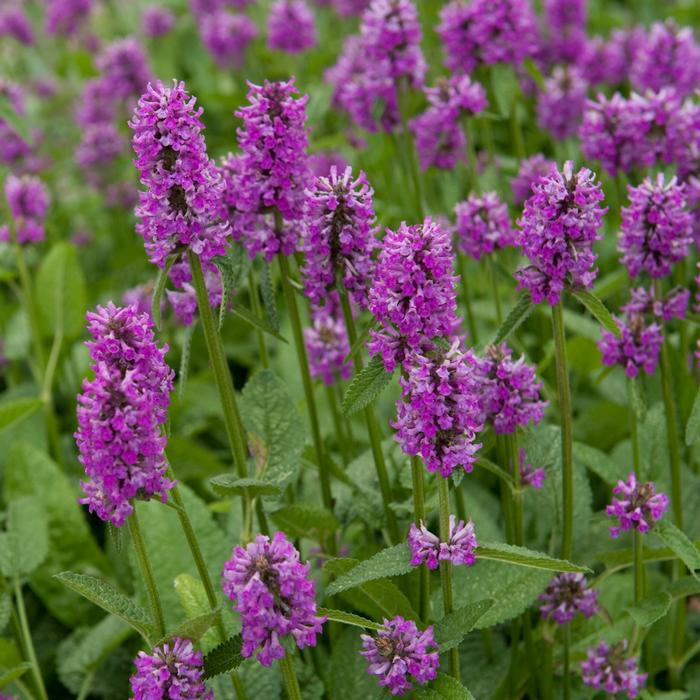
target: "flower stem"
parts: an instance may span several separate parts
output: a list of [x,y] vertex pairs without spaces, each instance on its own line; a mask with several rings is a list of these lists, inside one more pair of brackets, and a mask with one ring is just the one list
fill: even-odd
[[[440,541],[445,542],[449,541],[449,481],[445,478],[438,476],[439,514],[439,521]],[[443,599],[443,606],[445,615],[450,614],[453,610],[452,565],[451,561],[441,561],[440,570]],[[460,681],[460,665],[458,648],[455,647],[449,651],[450,674]]]
[[507,440],[510,464],[514,487],[513,492],[513,526],[514,544],[523,546],[524,542],[524,526],[523,503],[523,495],[518,448],[517,434],[507,435]]
[[497,326],[501,326],[503,319],[502,310],[499,291],[496,265],[495,264],[495,252],[486,256],[487,258],[487,263],[495,308]]
[[302,697],[292,658],[288,651],[280,660],[280,666],[282,673],[287,694],[289,700],[302,700]]
[[209,302],[200,260],[193,252],[189,251],[188,255],[207,347],[223,411],[225,425],[231,451],[238,474],[242,478],[246,477],[248,472],[246,462],[247,450],[240,417],[237,406],[233,384],[224,351],[222,342],[216,326]]
[[142,534],[136,509],[136,507],[127,519],[131,537],[140,571],[144,582],[149,603],[156,627],[156,633],[159,639],[165,635],[165,626],[162,606],[152,569]]
[[48,696],[45,687],[32,639],[21,589],[19,578],[15,575],[14,582],[14,591],[21,635],[25,654],[31,666],[32,677],[40,700],[48,700]]
[[[278,259],[283,290],[286,301],[296,348],[299,367],[302,378],[305,397],[311,425],[312,435],[319,471],[322,497],[324,506],[332,512],[333,506],[329,473],[325,461],[320,426],[312,381],[310,375],[300,316],[295,292],[290,281],[290,269],[288,259],[280,253]],[[276,212],[276,221],[280,218]],[[335,538],[330,538],[333,542]]]
[[[419,456],[411,456],[411,463],[413,490],[414,512],[415,520],[418,525],[426,520],[425,507],[425,492],[423,466]],[[422,564],[418,569],[419,581],[419,613],[420,619],[424,622],[428,622],[429,610],[429,571],[426,565]]]
[[570,559],[573,551],[573,502],[572,417],[571,399],[566,352],[562,302],[559,302],[552,310],[553,331],[555,347],[555,360],[561,427],[562,473],[563,530],[561,551],[563,559]]
[[349,452],[350,444],[344,429],[342,420],[338,406],[335,392],[331,386],[325,385],[326,393],[327,403],[331,413],[335,430],[337,443],[341,458],[344,466],[347,467],[350,461],[350,456]]
[[571,695],[570,684],[570,658],[571,636],[571,631],[569,623],[565,623],[562,628],[563,634],[563,696],[564,700],[569,700]]
[[642,534],[635,528],[633,535],[634,569],[634,603],[636,604],[640,602],[644,596],[644,580],[643,543]]
[[[253,269],[251,266],[248,275],[249,294],[251,299],[252,312],[259,318],[262,318],[262,311],[260,301],[258,294],[258,288]],[[269,358],[264,333],[260,329],[256,329],[257,338],[261,362],[263,368],[269,368]]]
[[468,323],[468,327],[472,345],[478,344],[476,321],[471,304],[471,296],[469,286],[467,268],[467,259],[466,255],[460,252],[457,255],[463,300],[465,308]]
[[[369,440],[384,506],[385,515],[390,538],[393,543],[397,543],[401,540],[395,513],[390,506],[392,499],[391,487],[381,443],[381,434],[373,406],[369,405],[363,411],[365,418]],[[339,295],[350,346],[354,346],[357,339],[357,334],[354,320],[347,295],[344,289],[338,288]],[[360,353],[356,353],[353,359],[356,374],[364,368]]]

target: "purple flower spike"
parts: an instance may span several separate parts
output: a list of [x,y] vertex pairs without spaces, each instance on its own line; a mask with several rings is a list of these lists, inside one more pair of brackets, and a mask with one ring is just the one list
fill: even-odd
[[[13,220],[16,240],[19,244],[38,243],[42,241],[45,235],[44,224],[50,201],[49,195],[43,183],[38,178],[31,176],[16,177],[10,173],[5,182],[5,192]],[[10,233],[8,225],[0,226],[0,242],[10,242]]]
[[622,531],[635,529],[642,533],[648,532],[651,528],[654,521],[660,520],[669,505],[669,500],[665,493],[656,493],[656,488],[654,482],[638,483],[634,474],[631,472],[626,482],[619,480],[617,486],[612,491],[621,498],[613,499],[612,503],[606,507],[606,514],[619,519],[619,526],[610,527],[610,533],[613,538],[617,538]]
[[349,166],[339,173],[335,166],[331,166],[329,175],[317,178],[310,189],[305,192],[307,196],[302,248],[306,255],[306,260],[301,270],[304,281],[305,292],[314,305],[322,305],[338,281],[347,290],[353,302],[363,309],[367,308],[369,287],[374,267],[372,253],[378,245],[375,236],[375,215],[373,205],[373,191],[362,171],[355,178]]
[[25,11],[22,7],[9,5],[0,9],[0,37],[5,36],[11,36],[21,43],[28,46],[33,45],[35,40],[34,31],[30,20]]
[[270,8],[268,16],[268,47],[273,50],[278,50],[289,53],[299,53],[311,48],[316,45],[316,33],[314,17],[312,12],[303,0],[277,0]]
[[455,340],[448,352],[438,349],[427,355],[412,353],[409,360],[404,366],[404,374],[400,380],[404,399],[397,402],[397,420],[392,424],[397,430],[396,439],[406,454],[421,456],[429,472],[438,472],[443,477],[449,477],[456,468],[462,466],[467,473],[472,471],[476,453],[482,445],[475,443],[476,435],[483,427],[479,414],[479,396],[473,373],[474,358],[469,354],[464,354],[458,348],[459,341]]
[[561,172],[554,170],[532,185],[533,194],[526,202],[523,214],[518,223],[521,229],[517,240],[523,253],[530,260],[530,266],[515,272],[519,289],[528,289],[534,304],[545,300],[551,305],[557,305],[565,286],[589,289],[597,274],[594,264],[597,257],[592,248],[594,241],[599,240],[603,214],[608,210],[599,206],[604,197],[601,183],[595,181],[595,174],[585,167],[574,174],[572,161],[566,161]]
[[556,66],[550,78],[545,79],[544,89],[539,92],[537,106],[538,120],[540,127],[548,131],[556,140],[562,140],[575,135],[582,118],[587,97],[588,83],[576,68]]
[[421,632],[413,621],[398,616],[390,620],[384,619],[383,627],[378,631],[376,638],[365,634],[361,636],[363,649],[360,653],[369,661],[368,673],[380,677],[379,685],[387,688],[391,694],[396,696],[403,695],[413,687],[413,683],[422,685],[436,678],[439,665],[439,656],[433,634],[432,626]]
[[54,0],[46,4],[45,25],[46,33],[50,35],[57,35],[70,36],[76,33],[80,26],[88,19],[92,6],[92,0]]
[[521,161],[517,175],[511,182],[514,202],[516,206],[522,205],[532,194],[532,185],[542,177],[548,175],[556,166],[555,162],[546,158],[540,153],[539,153]]
[[407,351],[424,347],[437,337],[452,337],[457,327],[454,264],[454,256],[448,230],[428,218],[422,225],[407,226],[404,222],[395,232],[388,229],[381,248],[369,297],[369,308],[383,329],[371,332],[371,341],[367,344],[371,354],[381,353],[386,369],[392,371],[404,361]]
[[638,661],[636,657],[626,658],[628,644],[626,639],[612,647],[602,641],[597,647],[588,649],[587,658],[581,665],[583,683],[599,690],[604,690],[609,694],[626,693],[628,698],[636,698],[645,685],[647,677],[647,673],[640,673],[638,669]]
[[87,343],[93,363],[94,379],[83,381],[83,392],[78,397],[78,430],[75,435],[81,461],[90,480],[81,484],[87,496],[80,500],[102,519],[120,527],[133,510],[132,499],[148,500],[158,495],[165,503],[167,492],[175,484],[167,479],[164,451],[166,440],[162,427],[166,420],[174,373],[164,361],[167,346],[159,349],[154,339],[152,319],[146,314],[138,314],[135,307],[120,308],[111,303],[87,314],[88,329],[95,340]]
[[312,307],[311,314],[312,326],[304,329],[304,338],[307,349],[311,376],[315,378],[320,378],[328,385],[332,385],[340,379],[347,380],[352,374],[352,362],[345,360],[350,351],[350,346],[344,321],[337,297],[337,292],[330,296],[331,301],[324,306],[318,307]]
[[477,260],[496,251],[515,244],[515,233],[512,226],[507,206],[495,192],[487,192],[482,195],[470,195],[466,201],[460,202],[455,206],[456,224],[455,228],[459,245],[464,252]]
[[167,35],[173,29],[175,22],[175,15],[168,8],[154,5],[144,8],[141,19],[144,34],[150,38],[157,38]]
[[631,314],[627,323],[615,316],[615,321],[620,331],[620,337],[607,330],[601,330],[601,341],[597,344],[602,354],[602,363],[609,366],[618,365],[623,367],[627,376],[632,378],[637,376],[642,369],[649,375],[653,374],[656,368],[663,340],[662,328],[656,323],[646,324],[643,316],[638,314]]
[[254,22],[246,15],[230,13],[223,9],[213,13],[203,15],[199,24],[200,33],[203,44],[221,70],[225,70],[242,66],[246,50],[251,41],[257,37],[258,29]]
[[234,602],[241,617],[243,642],[242,655],[247,658],[258,652],[256,657],[261,664],[270,666],[274,660],[282,658],[286,653],[281,638],[291,635],[299,648],[316,645],[316,636],[320,634],[326,618],[316,616],[315,583],[309,577],[309,565],[300,563],[299,553],[282,532],[276,532],[271,541],[268,536],[259,535],[244,548],[240,545],[234,548],[231,558],[226,562],[222,573],[224,593]]
[[540,391],[542,384],[536,381],[534,369],[525,363],[524,357],[512,360],[512,351],[504,342],[500,346],[489,346],[486,350],[484,358],[475,358],[475,378],[478,388],[482,410],[482,420],[490,422],[497,434],[514,433],[518,427],[526,427],[529,423],[536,424],[542,420],[547,402],[540,399]]
[[412,523],[408,536],[408,543],[412,554],[411,565],[420,566],[424,561],[429,569],[433,570],[437,568],[440,561],[450,561],[456,566],[462,565],[471,566],[475,563],[477,543],[473,522],[457,521],[455,515],[449,515],[449,542],[441,542],[438,537],[428,530],[422,521],[417,525]]
[[576,63],[584,51],[586,44],[586,17],[587,13],[586,0],[543,0],[544,13],[549,33],[547,45],[547,56],[553,63]]
[[653,278],[669,276],[673,264],[687,257],[692,239],[692,217],[687,208],[684,185],[678,185],[675,176],[666,182],[663,173],[658,173],[656,181],[646,178],[639,187],[628,186],[630,206],[622,208],[622,221],[618,249],[622,254],[622,261],[631,276],[635,277],[644,270]]
[[203,109],[194,107],[196,99],[186,94],[184,83],[174,81],[170,88],[159,82],[148,86],[147,92],[140,98],[129,126],[134,130],[133,145],[136,156],[135,165],[140,170],[141,183],[147,188],[140,192],[136,213],[140,220],[135,230],[143,237],[149,260],[162,268],[168,256],[185,247],[190,249],[206,263],[216,256],[225,254],[228,244],[229,226],[222,221],[221,205],[223,193],[223,181],[214,164],[207,156],[200,118]]
[[214,700],[213,692],[207,689],[202,680],[203,670],[203,660],[201,652],[193,650],[192,641],[176,637],[170,642],[154,647],[151,654],[141,651],[135,659],[137,670],[130,680],[134,700]]
[[115,101],[138,97],[146,91],[151,78],[151,74],[144,51],[138,42],[132,38],[125,38],[108,45],[97,61],[97,66],[102,74],[101,78],[109,95],[111,100]]
[[650,315],[659,320],[669,322],[675,319],[683,320],[686,314],[690,297],[689,290],[682,288],[676,288],[670,291],[665,297],[657,300],[653,288],[649,290],[641,287],[631,290],[631,300],[620,309],[629,315],[636,314]]
[[520,473],[521,479],[523,484],[539,490],[543,487],[546,476],[546,472],[543,467],[535,468],[530,464],[526,464],[526,453],[524,449],[520,447],[519,451]]
[[588,619],[598,612],[599,608],[598,597],[598,591],[587,587],[586,577],[580,573],[563,573],[555,576],[539,599],[543,603],[540,607],[540,611],[543,618],[550,618],[560,625],[571,621],[579,611]]

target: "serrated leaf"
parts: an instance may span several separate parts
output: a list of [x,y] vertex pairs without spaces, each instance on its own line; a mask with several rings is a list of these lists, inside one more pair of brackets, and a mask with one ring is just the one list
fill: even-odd
[[686,426],[685,441],[688,446],[694,445],[700,438],[700,389],[696,395],[688,421]]
[[598,449],[589,445],[578,442],[574,442],[573,447],[573,456],[591,471],[598,475],[601,479],[611,486],[615,486],[619,479],[623,479],[627,477],[626,471],[605,453]]
[[437,678],[427,686],[417,687],[414,696],[417,698],[422,698],[426,700],[474,700],[474,697],[469,690],[465,687],[456,679],[443,673],[439,673]]
[[672,598],[667,591],[660,591],[645,598],[635,605],[627,609],[627,611],[638,626],[644,627],[648,627],[652,625],[667,614],[671,606]]
[[502,543],[485,543],[479,545],[476,551],[476,555],[478,559],[504,562],[512,565],[558,572],[591,573],[590,569],[565,560],[557,559],[540,552],[528,549],[524,547]]
[[42,402],[40,399],[28,398],[17,398],[0,404],[0,430],[6,429],[30,416],[42,406]]
[[602,301],[590,292],[583,290],[571,290],[572,294],[597,320],[605,329],[613,333],[616,337],[620,337],[620,331],[610,312]]
[[216,609],[189,619],[185,621],[167,633],[158,643],[159,644],[171,639],[178,638],[190,639],[194,644],[199,641],[213,626],[221,613],[221,608],[217,607]]
[[230,638],[205,655],[204,660],[204,669],[203,678],[208,679],[236,669],[242,663],[243,659],[241,655],[242,640],[239,634]]
[[189,374],[189,368],[192,344],[195,330],[197,326],[197,318],[194,318],[191,324],[184,329],[183,339],[181,349],[181,356],[180,367],[178,375],[178,393],[181,398],[184,394]]
[[246,251],[242,245],[234,243],[230,248],[226,256],[217,257],[213,259],[219,270],[221,275],[222,291],[222,297],[219,312],[219,330],[220,330],[227,311],[230,305],[232,296],[235,291],[240,288],[246,275],[252,263]]
[[166,259],[164,268],[159,268],[154,286],[154,289],[151,302],[151,314],[155,328],[159,331],[161,324],[161,315],[162,299],[168,279],[169,273],[178,255],[169,255]]
[[57,335],[61,333],[67,338],[74,338],[82,333],[85,321],[86,295],[86,285],[75,247],[67,242],[60,242],[53,247],[42,261],[36,276],[36,297],[40,312],[45,335]]
[[377,678],[367,673],[366,659],[361,656],[362,644],[358,630],[346,627],[333,641],[332,649],[327,667],[327,676],[326,681],[328,698],[334,700],[386,700],[389,695],[377,684]]
[[344,360],[346,362],[353,360],[362,350],[370,336],[370,331],[374,326],[374,319],[367,324],[367,326],[358,335]]
[[342,404],[342,411],[345,416],[350,416],[370,405],[381,393],[390,382],[393,375],[385,370],[381,355],[377,354],[373,356],[367,365],[357,374],[353,378],[345,393]]
[[330,609],[319,607],[317,609],[318,615],[325,617],[329,620],[365,629],[378,630],[382,628],[381,624],[377,623],[358,615],[340,610]]
[[29,575],[41,565],[48,553],[49,546],[46,516],[39,501],[33,497],[26,496],[11,501],[8,508],[8,528],[6,532],[0,533],[0,573],[9,578]]
[[357,586],[369,581],[407,574],[414,568],[410,562],[411,556],[407,543],[402,543],[393,547],[384,549],[372,557],[361,562],[345,575],[341,576],[328,586],[327,595],[333,595]]
[[248,493],[252,497],[263,495],[278,496],[283,490],[278,486],[259,479],[247,478],[239,478],[232,474],[221,474],[210,479],[210,484],[213,490],[219,495],[226,497],[238,494]]
[[93,577],[72,572],[62,572],[54,576],[64,585],[125,622],[142,635],[150,645],[156,628],[147,611],[115,588],[111,583]]
[[294,538],[305,537],[319,540],[334,533],[338,529],[339,525],[334,515],[328,510],[319,506],[299,503],[285,506],[273,512],[270,516],[274,523],[289,536]]
[[286,385],[270,370],[266,369],[259,372],[249,379],[242,391],[240,406],[242,419],[249,438],[256,464],[256,476],[283,489],[297,477],[300,467],[302,453],[306,442],[307,432],[303,419],[288,392]]
[[447,615],[437,622],[434,627],[434,635],[442,653],[460,644],[463,639],[474,627],[480,619],[494,604],[493,599],[486,599],[462,607]]
[[529,294],[525,293],[520,295],[514,306],[511,309],[502,324],[499,328],[491,344],[498,345],[504,341],[527,319],[536,306],[532,302]]
[[234,304],[232,307],[232,313],[247,323],[254,328],[270,335],[280,341],[286,343],[288,343],[287,339],[280,335],[266,320],[261,318],[248,309],[238,304]]
[[658,535],[661,539],[678,557],[687,567],[692,575],[700,579],[699,573],[700,567],[700,552],[693,542],[678,528],[672,523],[666,520],[662,520],[654,524],[653,532]]
[[275,331],[279,332],[280,328],[279,314],[278,312],[274,287],[271,275],[271,266],[264,262],[260,276],[260,290],[266,317],[270,325]]

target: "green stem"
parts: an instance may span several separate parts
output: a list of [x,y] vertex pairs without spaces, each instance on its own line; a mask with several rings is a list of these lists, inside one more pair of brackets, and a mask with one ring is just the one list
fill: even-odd
[[[439,523],[440,541],[445,542],[449,541],[449,483],[447,479],[438,476],[439,514]],[[440,573],[443,597],[443,607],[445,615],[450,614],[453,610],[452,565],[451,561],[441,561],[440,566]],[[460,665],[458,648],[455,647],[449,651],[450,674],[460,681]]]
[[571,631],[569,623],[565,623],[563,626],[563,634],[564,638],[563,643],[563,696],[564,700],[570,700],[571,693],[570,686],[570,658],[571,636]]
[[640,603],[644,596],[644,579],[645,575],[643,559],[643,541],[642,534],[635,528],[633,535],[634,572],[634,604]]
[[571,559],[573,548],[573,473],[572,446],[573,440],[571,399],[566,352],[562,302],[559,302],[552,310],[553,331],[555,347],[555,358],[561,429],[562,469],[562,492],[563,514],[562,558]]
[[14,590],[22,640],[22,645],[24,648],[24,652],[31,666],[32,675],[40,700],[48,700],[48,696],[45,687],[32,639],[21,589],[19,578],[15,576],[14,581]]
[[461,520],[467,521],[466,505],[465,504],[463,491],[461,482],[460,485],[453,484],[453,492],[455,504],[456,509],[458,518]]
[[458,260],[460,279],[461,283],[463,300],[466,312],[470,337],[472,345],[478,344],[476,321],[471,304],[471,296],[469,286],[467,270],[467,259],[466,255],[460,252],[457,256]]
[[269,536],[270,532],[269,526],[261,498],[257,498],[255,502],[256,513],[258,520],[259,530],[261,534]]
[[[420,458],[416,456],[411,456],[411,464],[413,491],[414,511],[415,521],[418,526],[426,521],[425,507],[425,491],[423,467]],[[418,570],[419,580],[419,613],[420,619],[427,624],[429,613],[429,571],[426,565],[421,565]]]
[[279,660],[285,687],[289,700],[302,700],[300,688],[294,667],[293,660],[289,652],[285,652],[285,655]]
[[336,440],[341,457],[344,466],[347,467],[350,461],[349,446],[349,442],[346,435],[337,402],[335,393],[332,386],[326,385],[326,393],[327,403],[331,413],[336,435]]
[[490,281],[496,313],[497,327],[501,325],[503,320],[502,309],[500,298],[497,274],[498,274],[495,263],[495,253],[486,255]]
[[144,582],[151,611],[156,627],[156,634],[159,639],[165,635],[165,626],[162,606],[159,594],[145,544],[142,534],[136,509],[135,508],[127,519],[130,534],[140,571]]
[[632,383],[636,379],[630,379],[628,383],[630,410],[630,437],[632,449],[633,461],[633,467],[635,475],[638,481],[641,480],[641,462],[638,429],[638,420],[632,395],[634,389]]
[[542,665],[542,673],[540,679],[540,688],[542,700],[553,700],[554,693],[553,692],[554,666],[553,661],[554,651],[554,647],[552,643],[545,640],[544,647]]
[[523,546],[524,542],[524,526],[523,503],[523,495],[518,448],[517,434],[507,435],[507,442],[509,450],[509,458],[514,487],[513,492],[513,524],[514,544]]
[[471,125],[471,120],[465,117],[462,122],[467,146],[467,164],[468,168],[470,193],[474,194],[478,194],[480,189],[479,184],[478,168],[476,155],[476,151],[474,145],[474,131]]
[[[251,266],[248,275],[249,292],[251,300],[252,312],[259,318],[263,317],[261,305],[258,293],[258,289],[253,269]],[[257,338],[260,357],[263,368],[269,368],[269,357],[264,333],[260,329],[256,329]]]
[[[333,511],[333,505],[330,482],[330,477],[325,461],[320,426],[308,361],[299,311],[295,292],[290,280],[290,269],[288,259],[282,254],[277,254],[283,291],[286,301],[293,333],[299,367],[302,378],[305,397],[310,421],[315,452],[319,470],[322,497],[324,505],[328,510]],[[276,227],[281,227],[281,216],[276,212]],[[330,538],[334,543],[334,537]]]
[[[396,515],[390,505],[392,498],[391,486],[381,443],[381,435],[376,415],[373,406],[369,404],[363,411],[365,418],[369,440],[383,501],[390,539],[395,544],[401,541]],[[356,343],[357,333],[349,299],[344,289],[339,287],[338,291],[349,341],[351,348]],[[358,351],[353,358],[355,372],[359,373],[363,368],[362,356]]]
[[247,463],[247,449],[236,401],[233,383],[226,359],[222,342],[211,309],[200,260],[193,252],[189,251],[188,255],[193,280],[196,292],[199,311],[204,331],[205,339],[223,411],[224,421],[230,447],[236,468],[240,477],[245,478],[248,474]]
[[416,212],[418,219],[422,222],[424,218],[424,207],[422,187],[415,144],[412,135],[408,126],[406,104],[406,97],[408,93],[408,85],[405,80],[402,84],[397,85],[397,90],[399,98],[399,114],[403,139],[405,143],[405,150],[408,155],[410,174],[413,184],[415,199]]

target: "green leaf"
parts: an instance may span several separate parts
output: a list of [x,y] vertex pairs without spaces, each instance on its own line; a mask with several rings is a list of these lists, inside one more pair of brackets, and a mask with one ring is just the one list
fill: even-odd
[[664,591],[660,591],[645,598],[634,606],[627,609],[627,611],[634,620],[636,624],[642,627],[648,627],[652,625],[667,614],[671,606],[672,598],[668,592]]
[[328,618],[328,620],[366,629],[378,630],[382,629],[382,625],[361,616],[343,611],[318,607],[317,609],[318,615],[323,616]]
[[370,331],[374,325],[374,320],[371,320],[366,326],[361,333],[359,333],[355,341],[351,347],[347,355],[344,359],[345,362],[352,360],[361,352],[370,336]]
[[198,319],[194,318],[190,324],[184,329],[183,338],[181,346],[181,356],[180,367],[178,377],[178,394],[181,398],[185,391],[189,374],[189,368],[192,344]]
[[377,354],[373,356],[367,365],[357,374],[353,378],[344,396],[342,404],[342,411],[345,416],[350,416],[370,405],[381,393],[390,382],[393,375],[385,370],[381,355]]
[[605,329],[613,333],[616,337],[620,337],[620,331],[615,322],[610,312],[602,301],[590,292],[583,290],[571,290],[572,294],[597,320]]
[[75,247],[67,242],[59,242],[52,248],[43,260],[37,272],[36,287],[36,296],[43,323],[45,335],[57,335],[61,333],[68,339],[76,337],[82,333],[85,323],[86,293],[86,285]]
[[328,698],[334,700],[386,700],[390,696],[377,684],[377,678],[367,673],[366,660],[361,656],[362,644],[360,635],[356,629],[344,628],[338,636],[334,638],[330,658],[327,664],[327,673],[326,682]]
[[545,81],[543,76],[539,68],[534,61],[530,58],[526,58],[522,64],[526,71],[534,81],[539,88],[543,90],[546,88]]
[[266,317],[270,325],[275,331],[279,332],[280,328],[280,324],[273,281],[271,275],[271,268],[270,264],[264,263],[262,267],[260,278],[260,290]]
[[598,475],[606,484],[613,486],[617,484],[618,480],[627,476],[624,469],[620,466],[604,452],[596,448],[586,444],[578,442],[574,442],[573,447],[573,456],[591,471]]
[[25,673],[32,668],[32,664],[28,662],[23,662],[9,669],[3,669],[0,673],[0,689],[20,678]]
[[31,137],[30,122],[24,115],[20,116],[16,111],[5,90],[0,93],[0,118],[8,123],[21,137],[24,141],[31,142]]
[[426,700],[474,700],[474,695],[456,679],[443,673],[439,673],[436,679],[427,686],[417,688],[414,694],[415,698],[422,698]]
[[662,520],[654,524],[653,530],[661,539],[683,562],[687,567],[692,575],[699,579],[698,572],[700,569],[700,552],[693,542],[679,529],[672,523],[666,520]]
[[275,496],[279,495],[282,491],[280,487],[262,480],[249,478],[238,478],[232,474],[226,473],[212,478],[209,483],[214,491],[218,494],[226,497],[234,495],[247,493],[252,497],[263,495],[270,495]]
[[464,638],[474,627],[481,618],[494,604],[493,599],[486,599],[462,607],[447,615],[436,623],[434,629],[435,639],[439,646],[442,653],[460,644]]
[[170,639],[179,638],[189,639],[194,643],[198,642],[213,626],[221,613],[221,608],[217,607],[216,609],[189,619],[179,625],[167,633],[158,643],[158,645]]
[[637,377],[629,379],[631,405],[639,424],[643,423],[646,417],[647,409],[645,393],[643,384],[642,384]]
[[234,243],[230,248],[226,256],[217,257],[213,259],[220,271],[222,286],[222,296],[219,313],[219,328],[220,330],[230,304],[232,296],[242,285],[243,281],[249,270],[252,262],[244,247],[238,243]]
[[517,77],[511,66],[504,64],[495,64],[490,66],[491,72],[491,84],[497,105],[500,113],[505,116],[510,116],[516,102],[517,98],[520,94],[520,90]]
[[174,263],[179,256],[177,255],[169,255],[166,259],[164,267],[158,270],[151,303],[151,314],[156,330],[159,330],[161,325],[161,313],[162,299],[168,279],[169,273]]
[[285,343],[289,342],[282,336],[265,320],[256,315],[251,311],[239,304],[234,304],[232,307],[232,313],[247,323],[254,328],[270,335],[280,341]]
[[334,533],[338,529],[339,525],[333,514],[328,510],[322,507],[308,504],[299,503],[282,507],[270,514],[271,520],[290,537],[305,537],[319,540]]
[[249,379],[242,392],[240,406],[241,414],[256,464],[256,476],[283,489],[295,480],[299,472],[302,453],[306,442],[307,432],[303,419],[288,392],[286,385],[269,368],[259,372]]
[[569,561],[553,558],[543,553],[518,546],[501,543],[486,543],[477,547],[476,554],[478,559],[506,562],[512,565],[558,572],[591,573],[591,570],[586,567],[574,564]]
[[532,302],[529,294],[523,292],[518,299],[499,328],[491,344],[498,345],[504,341],[527,319],[536,306]]
[[3,633],[10,619],[12,611],[12,600],[10,595],[8,592],[0,593],[0,636]]
[[43,402],[39,399],[29,398],[17,398],[0,404],[0,430],[6,429],[30,416],[40,408]]
[[[181,606],[188,618],[195,619],[205,618],[212,613],[203,583],[189,574],[180,574],[174,580],[173,585]],[[200,634],[202,650],[212,649],[218,643],[219,639],[215,630],[209,629]]]
[[204,671],[203,678],[208,679],[236,669],[242,663],[243,659],[241,655],[242,641],[240,635],[235,635],[216,647],[204,657]]
[[393,547],[384,549],[372,557],[361,562],[346,574],[337,579],[328,587],[327,594],[333,595],[357,586],[369,581],[402,575],[410,572],[413,568],[410,562],[411,556],[407,543],[402,543]]
[[9,578],[29,575],[39,567],[45,559],[48,553],[49,546],[46,516],[38,499],[26,496],[11,501],[8,508],[8,528],[6,532],[0,533],[0,573]]
[[133,628],[151,644],[155,630],[154,624],[146,610],[120,592],[110,583],[91,576],[79,574],[72,572],[62,572],[54,576],[64,585],[125,622]]
[[694,445],[700,438],[700,389],[696,395],[686,427],[685,439],[688,446]]

